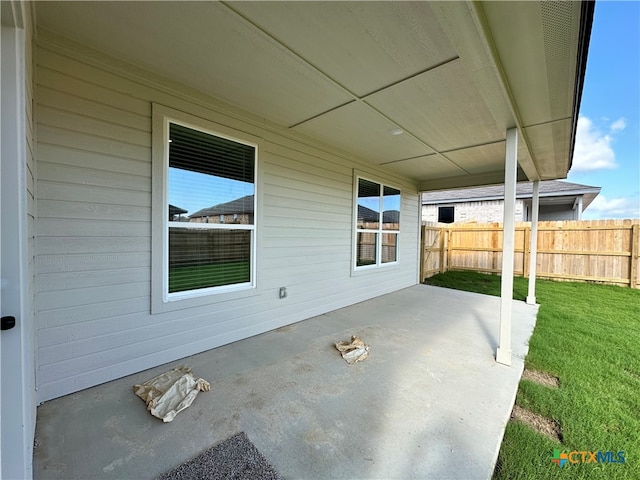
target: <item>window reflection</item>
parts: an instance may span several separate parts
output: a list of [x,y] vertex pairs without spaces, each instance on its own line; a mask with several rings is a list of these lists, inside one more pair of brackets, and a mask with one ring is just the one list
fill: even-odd
[[383,191],[383,217],[382,221],[384,230],[399,230],[400,218],[400,191],[391,187],[384,186]]
[[394,263],[398,261],[398,239],[400,224],[401,192],[395,188],[358,177],[357,204],[356,267],[377,266],[388,263]]
[[254,183],[256,147],[176,124],[169,123],[168,212],[168,294],[231,285],[252,283],[252,247],[255,240],[255,187]]
[[358,190],[358,229],[376,229],[379,227],[380,217],[380,185],[376,183],[363,179],[359,179]]

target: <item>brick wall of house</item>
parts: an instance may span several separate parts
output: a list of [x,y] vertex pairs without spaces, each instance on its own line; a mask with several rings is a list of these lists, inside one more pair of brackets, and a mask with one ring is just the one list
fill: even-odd
[[[503,216],[504,202],[501,200],[489,201],[469,202],[433,205],[422,205],[422,221],[434,222],[438,222],[438,208],[442,206],[454,206],[454,223],[464,223],[475,222],[480,223],[499,222],[503,222]],[[523,200],[517,199],[515,209],[515,221],[525,221],[525,210]]]

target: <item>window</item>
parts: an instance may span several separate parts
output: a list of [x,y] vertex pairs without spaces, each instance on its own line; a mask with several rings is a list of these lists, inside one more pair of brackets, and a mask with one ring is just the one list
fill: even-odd
[[401,197],[400,190],[362,178],[357,178],[357,187],[355,249],[355,268],[359,269],[397,263]]
[[443,223],[454,223],[454,206],[446,206],[444,207],[438,207],[438,222]]
[[[257,145],[214,130],[211,124],[201,128],[197,123],[175,120],[164,115],[158,120],[154,109],[154,150],[162,145],[162,158],[161,167],[154,164],[154,186],[162,185],[162,222],[154,222],[154,238],[159,232],[162,240],[162,280],[156,282],[162,285],[162,302],[253,288],[255,284],[256,204],[256,175]],[[160,196],[154,194],[154,207]],[[156,125],[161,127],[160,135],[155,131]],[[161,225],[162,231],[158,232],[157,223]],[[156,177],[160,177],[161,182],[156,182]]]

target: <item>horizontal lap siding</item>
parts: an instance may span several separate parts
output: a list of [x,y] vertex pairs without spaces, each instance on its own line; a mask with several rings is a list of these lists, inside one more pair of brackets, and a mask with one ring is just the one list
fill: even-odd
[[[418,195],[414,184],[390,178],[373,166],[329,152],[330,148],[312,147],[250,121],[241,121],[242,113],[225,111],[188,100],[150,82],[136,82],[110,68],[101,68],[43,42],[38,51],[37,102],[38,159],[37,166],[37,201],[36,312],[38,359],[37,375],[39,402],[56,397],[414,284],[417,278]],[[151,105],[153,101],[262,138],[258,187],[261,200],[258,229],[257,286],[255,296],[172,312],[151,315]],[[352,275],[353,169],[403,188],[399,265],[360,275]],[[288,288],[288,297],[280,301],[277,292],[282,285]]]

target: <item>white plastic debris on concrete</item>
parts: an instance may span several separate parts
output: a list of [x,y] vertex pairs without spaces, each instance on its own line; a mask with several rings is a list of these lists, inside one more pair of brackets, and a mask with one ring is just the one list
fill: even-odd
[[157,376],[139,385],[133,387],[135,394],[145,401],[148,409],[152,415],[166,422],[171,422],[177,414],[191,405],[200,391],[210,391],[210,385],[207,381],[201,378],[196,379],[189,368],[182,365],[172,370]]
[[350,364],[352,364],[363,360],[367,358],[369,354],[370,346],[366,344],[357,336],[352,336],[350,342],[342,341],[335,344],[336,348],[341,352],[343,358]]

